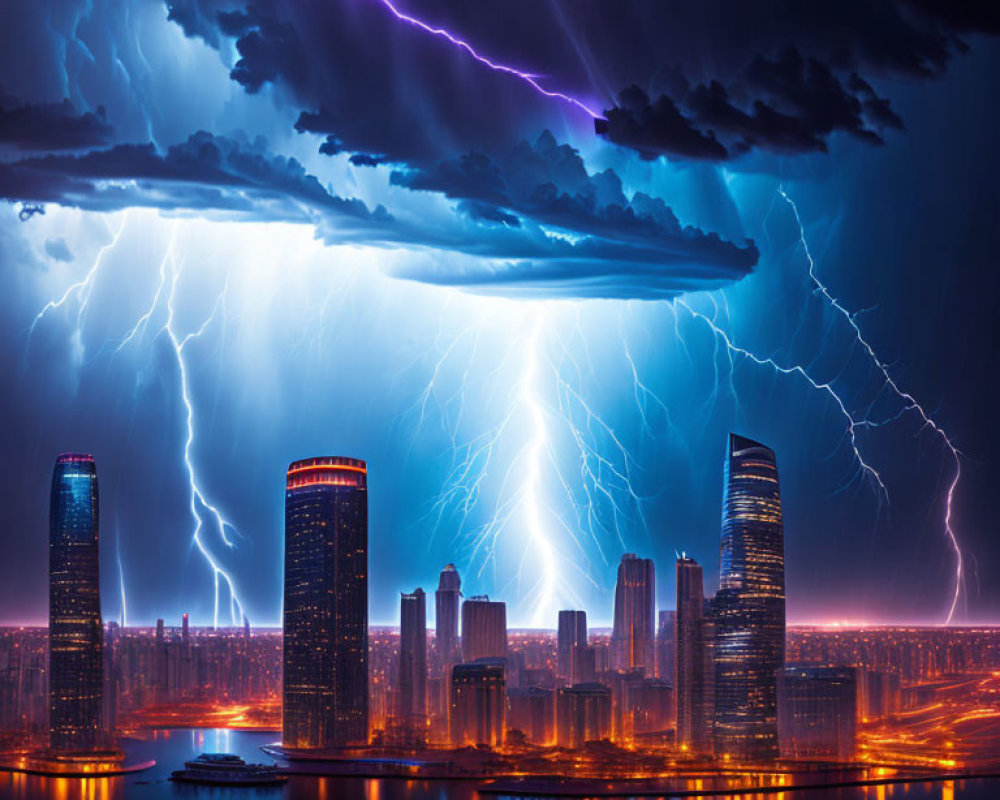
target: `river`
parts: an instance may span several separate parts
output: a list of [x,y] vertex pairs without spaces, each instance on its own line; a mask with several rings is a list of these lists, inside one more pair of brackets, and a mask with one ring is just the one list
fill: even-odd
[[[0,772],[0,799],[5,800],[181,800],[232,800],[239,798],[258,800],[464,800],[476,800],[476,783],[463,781],[432,781],[376,780],[345,778],[292,777],[285,786],[272,788],[221,788],[176,784],[169,781],[170,772],[183,766],[183,762],[203,752],[234,752],[249,761],[269,761],[259,750],[260,745],[276,741],[277,734],[224,730],[185,729],[152,731],[148,740],[129,740],[123,743],[129,762],[155,759],[156,766],[144,772],[110,778],[54,778]],[[1000,780],[966,780],[949,782],[904,784],[844,789],[827,789],[812,791],[792,791],[779,795],[747,795],[748,798],[780,798],[784,800],[970,800],[993,800],[1000,797]]]

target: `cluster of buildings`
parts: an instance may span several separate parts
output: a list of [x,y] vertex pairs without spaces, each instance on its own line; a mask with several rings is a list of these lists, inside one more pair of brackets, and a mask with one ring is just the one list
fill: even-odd
[[[375,704],[384,737],[400,744],[445,738],[454,747],[476,746],[503,747],[511,734],[519,742],[580,748],[586,742],[666,733],[675,721],[679,748],[700,756],[719,756],[745,763],[779,758],[778,687],[784,663],[785,615],[783,528],[775,452],[758,442],[731,434],[726,459],[719,590],[711,599],[704,596],[701,567],[688,557],[677,558],[677,611],[661,614],[657,631],[654,562],[626,553],[618,566],[612,633],[605,647],[589,640],[585,610],[560,611],[554,675],[510,653],[505,603],[476,595],[462,600],[460,578],[451,564],[441,574],[435,597],[436,622],[434,660],[427,658],[426,595],[422,589],[401,595],[397,669],[379,670],[381,694],[394,700]],[[321,458],[293,463],[287,473],[285,530],[283,743],[293,749],[326,749],[367,744],[372,727],[369,713],[367,611],[367,497],[365,463],[347,458]]]
[[420,588],[400,596],[400,628],[368,630],[368,466],[357,458],[325,457],[296,461],[287,468],[286,487],[283,633],[253,636],[249,630],[191,632],[185,615],[180,628],[122,629],[115,622],[102,626],[99,598],[97,470],[92,456],[60,455],[53,474],[50,515],[50,618],[48,631],[0,631],[0,728],[25,731],[44,714],[51,750],[82,753],[109,746],[122,714],[147,706],[188,701],[282,699],[282,744],[290,751],[334,751],[371,745],[412,748],[586,748],[603,741],[630,747],[664,748],[679,758],[734,763],[772,762],[780,758],[852,760],[860,721],[888,718],[906,706],[909,688],[937,675],[995,669],[1000,663],[1000,638],[992,629],[797,629],[786,632],[782,510],[775,453],[759,442],[731,434],[726,455],[717,592],[706,597],[702,566],[682,553],[676,558],[676,607],[657,613],[654,562],[626,553],[618,566],[611,632],[589,630],[585,609],[560,610],[555,637],[548,631],[509,631],[505,603],[485,596],[463,596],[460,575],[451,563],[441,571],[434,597],[435,627],[427,630],[427,594]]

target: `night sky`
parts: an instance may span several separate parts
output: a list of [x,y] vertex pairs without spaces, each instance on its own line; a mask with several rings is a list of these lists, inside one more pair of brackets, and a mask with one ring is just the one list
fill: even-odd
[[280,618],[285,468],[291,460],[322,454],[361,457],[369,462],[371,622],[396,622],[399,591],[434,590],[441,566],[456,562],[466,591],[508,601],[510,624],[554,627],[558,608],[585,607],[593,624],[609,623],[616,566],[623,551],[655,559],[659,607],[673,608],[675,552],[685,551],[705,566],[708,589],[716,588],[725,435],[733,430],[775,448],[782,482],[790,621],[996,622],[1000,613],[1000,540],[994,513],[1000,446],[994,398],[1000,341],[996,244],[1000,212],[1000,15],[968,2],[610,2],[606,0],[295,0],[76,3],[67,1],[0,5],[0,235],[0,545],[0,623],[43,622],[47,607],[47,513],[52,464],[62,450],[94,453],[100,478],[103,616],[140,625],[190,612],[195,624],[276,624]]

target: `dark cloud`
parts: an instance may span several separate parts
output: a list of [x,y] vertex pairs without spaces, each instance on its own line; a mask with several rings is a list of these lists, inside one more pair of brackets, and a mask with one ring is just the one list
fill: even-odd
[[57,237],[45,240],[44,248],[49,257],[57,261],[64,262],[70,262],[75,259],[64,237]]
[[384,156],[373,155],[364,153],[353,153],[349,159],[350,163],[356,166],[376,167],[387,162]]
[[735,92],[752,98],[744,109],[733,99],[731,90],[715,79],[682,92],[677,102],[663,94],[653,101],[635,85],[621,93],[616,106],[606,112],[606,121],[598,121],[597,130],[611,141],[633,148],[646,159],[666,155],[675,158],[718,160],[740,156],[755,150],[786,154],[827,152],[829,138],[840,131],[868,144],[883,144],[881,128],[902,128],[902,120],[891,107],[889,101],[878,96],[870,84],[854,73],[844,83],[829,67],[813,57],[804,58],[794,47],[773,58],[757,56],[734,83]]
[[19,103],[12,97],[0,95],[0,145],[8,145],[20,150],[36,151],[85,149],[110,144],[113,132],[105,117],[105,110],[99,106],[95,112],[78,113],[69,100],[56,103]]
[[297,160],[269,154],[263,140],[247,143],[201,131],[161,154],[153,145],[120,145],[79,155],[44,156],[0,165],[0,197],[35,202],[53,202],[94,210],[108,210],[142,206],[170,209],[197,209],[231,211],[253,218],[308,220],[311,208],[362,222],[386,222],[390,216],[380,207],[370,211],[360,200],[340,198],[329,193]]
[[511,258],[503,264],[472,265],[453,274],[422,270],[407,274],[430,282],[527,295],[590,297],[669,297],[696,287],[707,288],[735,281],[749,272],[759,256],[752,242],[739,246],[680,222],[663,201],[638,192],[628,199],[616,174],[610,170],[589,174],[577,150],[560,143],[546,130],[534,143],[522,142],[496,157],[475,153],[443,161],[430,168],[393,171],[392,183],[417,191],[432,191],[460,201],[459,209],[472,219],[496,225],[530,227],[552,253],[545,259]]

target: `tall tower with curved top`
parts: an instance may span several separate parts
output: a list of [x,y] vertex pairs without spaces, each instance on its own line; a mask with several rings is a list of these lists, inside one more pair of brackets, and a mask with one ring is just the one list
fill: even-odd
[[777,680],[784,661],[785,617],[783,526],[778,473],[774,451],[759,442],[731,433],[726,460],[721,539],[720,586],[715,602],[716,628],[716,715],[715,736],[717,753],[739,761],[767,761],[779,757],[777,718]]
[[283,743],[288,747],[318,749],[366,743],[368,738],[368,535],[367,467],[363,460],[339,457],[320,457],[293,462],[287,470],[285,504],[284,625],[283,658]]
[[60,751],[83,751],[97,749],[103,742],[101,721],[104,689],[103,635],[100,604],[98,508],[98,488],[96,464],[92,455],[68,453],[58,456],[53,473],[50,502],[49,695],[49,717],[50,747]]

